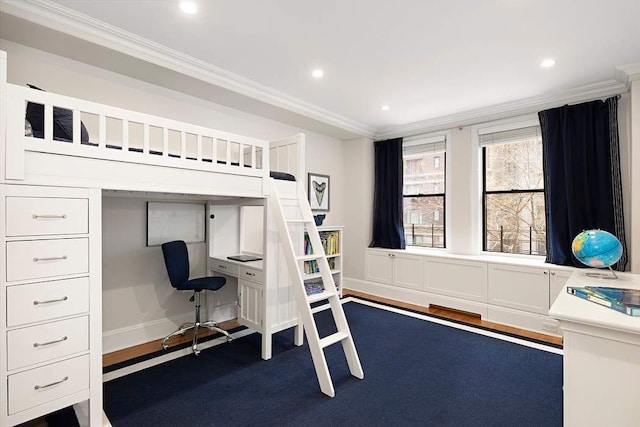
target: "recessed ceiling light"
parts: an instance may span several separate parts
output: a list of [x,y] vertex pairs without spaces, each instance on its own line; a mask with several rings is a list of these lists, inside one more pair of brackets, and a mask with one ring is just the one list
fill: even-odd
[[179,6],[182,11],[187,14],[196,14],[198,10],[198,7],[196,3],[192,1],[188,1],[184,0],[186,1],[181,1]]
[[323,77],[324,73],[322,69],[315,69],[314,71],[313,69],[312,75],[314,78],[318,78],[318,79]]
[[545,68],[550,68],[556,65],[556,60],[551,58],[549,58],[544,60],[543,60],[540,65],[540,67]]
[[388,111],[390,109],[389,105],[383,104],[385,105],[383,105],[380,107],[381,111]]

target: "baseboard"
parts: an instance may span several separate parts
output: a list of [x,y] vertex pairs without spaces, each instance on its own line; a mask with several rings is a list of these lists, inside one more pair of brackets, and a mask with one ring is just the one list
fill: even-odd
[[[152,321],[117,329],[103,332],[103,354],[106,354],[162,338],[174,331],[182,324],[194,321],[194,312],[190,312],[167,318]],[[232,319],[236,317],[236,303],[217,306],[207,318],[220,322]]]

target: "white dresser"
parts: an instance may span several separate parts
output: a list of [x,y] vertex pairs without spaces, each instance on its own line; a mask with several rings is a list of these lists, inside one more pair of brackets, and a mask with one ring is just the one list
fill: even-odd
[[[640,425],[640,390],[637,386],[640,382],[640,317],[633,317],[568,294],[565,286],[551,307],[549,315],[559,320],[564,334],[563,392],[564,426],[568,427],[589,426],[603,426],[634,427]],[[567,280],[567,286],[579,287],[588,286],[598,286],[640,289],[640,275],[617,272],[618,280],[606,280],[587,277],[583,271],[577,271]]]
[[0,226],[0,256],[3,260],[0,276],[0,305],[5,313],[0,320],[0,426],[10,426],[21,423],[82,401],[89,400],[90,424],[97,426],[102,422],[101,291],[101,190],[17,185],[0,185],[0,210],[3,220]]

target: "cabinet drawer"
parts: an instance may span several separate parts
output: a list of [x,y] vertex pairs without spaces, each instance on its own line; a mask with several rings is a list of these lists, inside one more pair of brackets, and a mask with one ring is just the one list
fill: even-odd
[[6,230],[7,236],[22,236],[64,234],[77,234],[88,233],[88,199],[49,198],[27,197],[6,197]]
[[83,313],[89,311],[89,277],[70,279],[7,287],[7,323],[8,327],[18,326],[24,324],[54,319],[60,317]]
[[53,359],[88,350],[88,332],[89,322],[87,316],[71,319],[25,328],[9,331],[7,335],[7,351],[8,370],[12,370]]
[[88,238],[77,238],[75,239],[64,239],[29,241],[15,241],[7,243],[7,281],[13,281],[57,276],[71,274],[88,273]]
[[36,406],[89,388],[89,355],[86,355],[12,375],[8,376],[8,409],[10,415]]
[[238,277],[244,279],[252,281],[259,283],[263,283],[263,275],[264,277],[263,271],[244,267],[239,267],[239,272]]
[[235,264],[215,259],[214,258],[212,265],[213,270],[217,272],[236,277],[238,276],[238,266]]

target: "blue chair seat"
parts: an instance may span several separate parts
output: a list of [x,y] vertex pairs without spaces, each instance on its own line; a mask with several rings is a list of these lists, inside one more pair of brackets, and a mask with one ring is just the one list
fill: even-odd
[[181,290],[192,290],[197,292],[199,291],[206,290],[217,291],[225,285],[225,278],[221,277],[203,277],[201,278],[191,279],[176,286],[176,289]]

